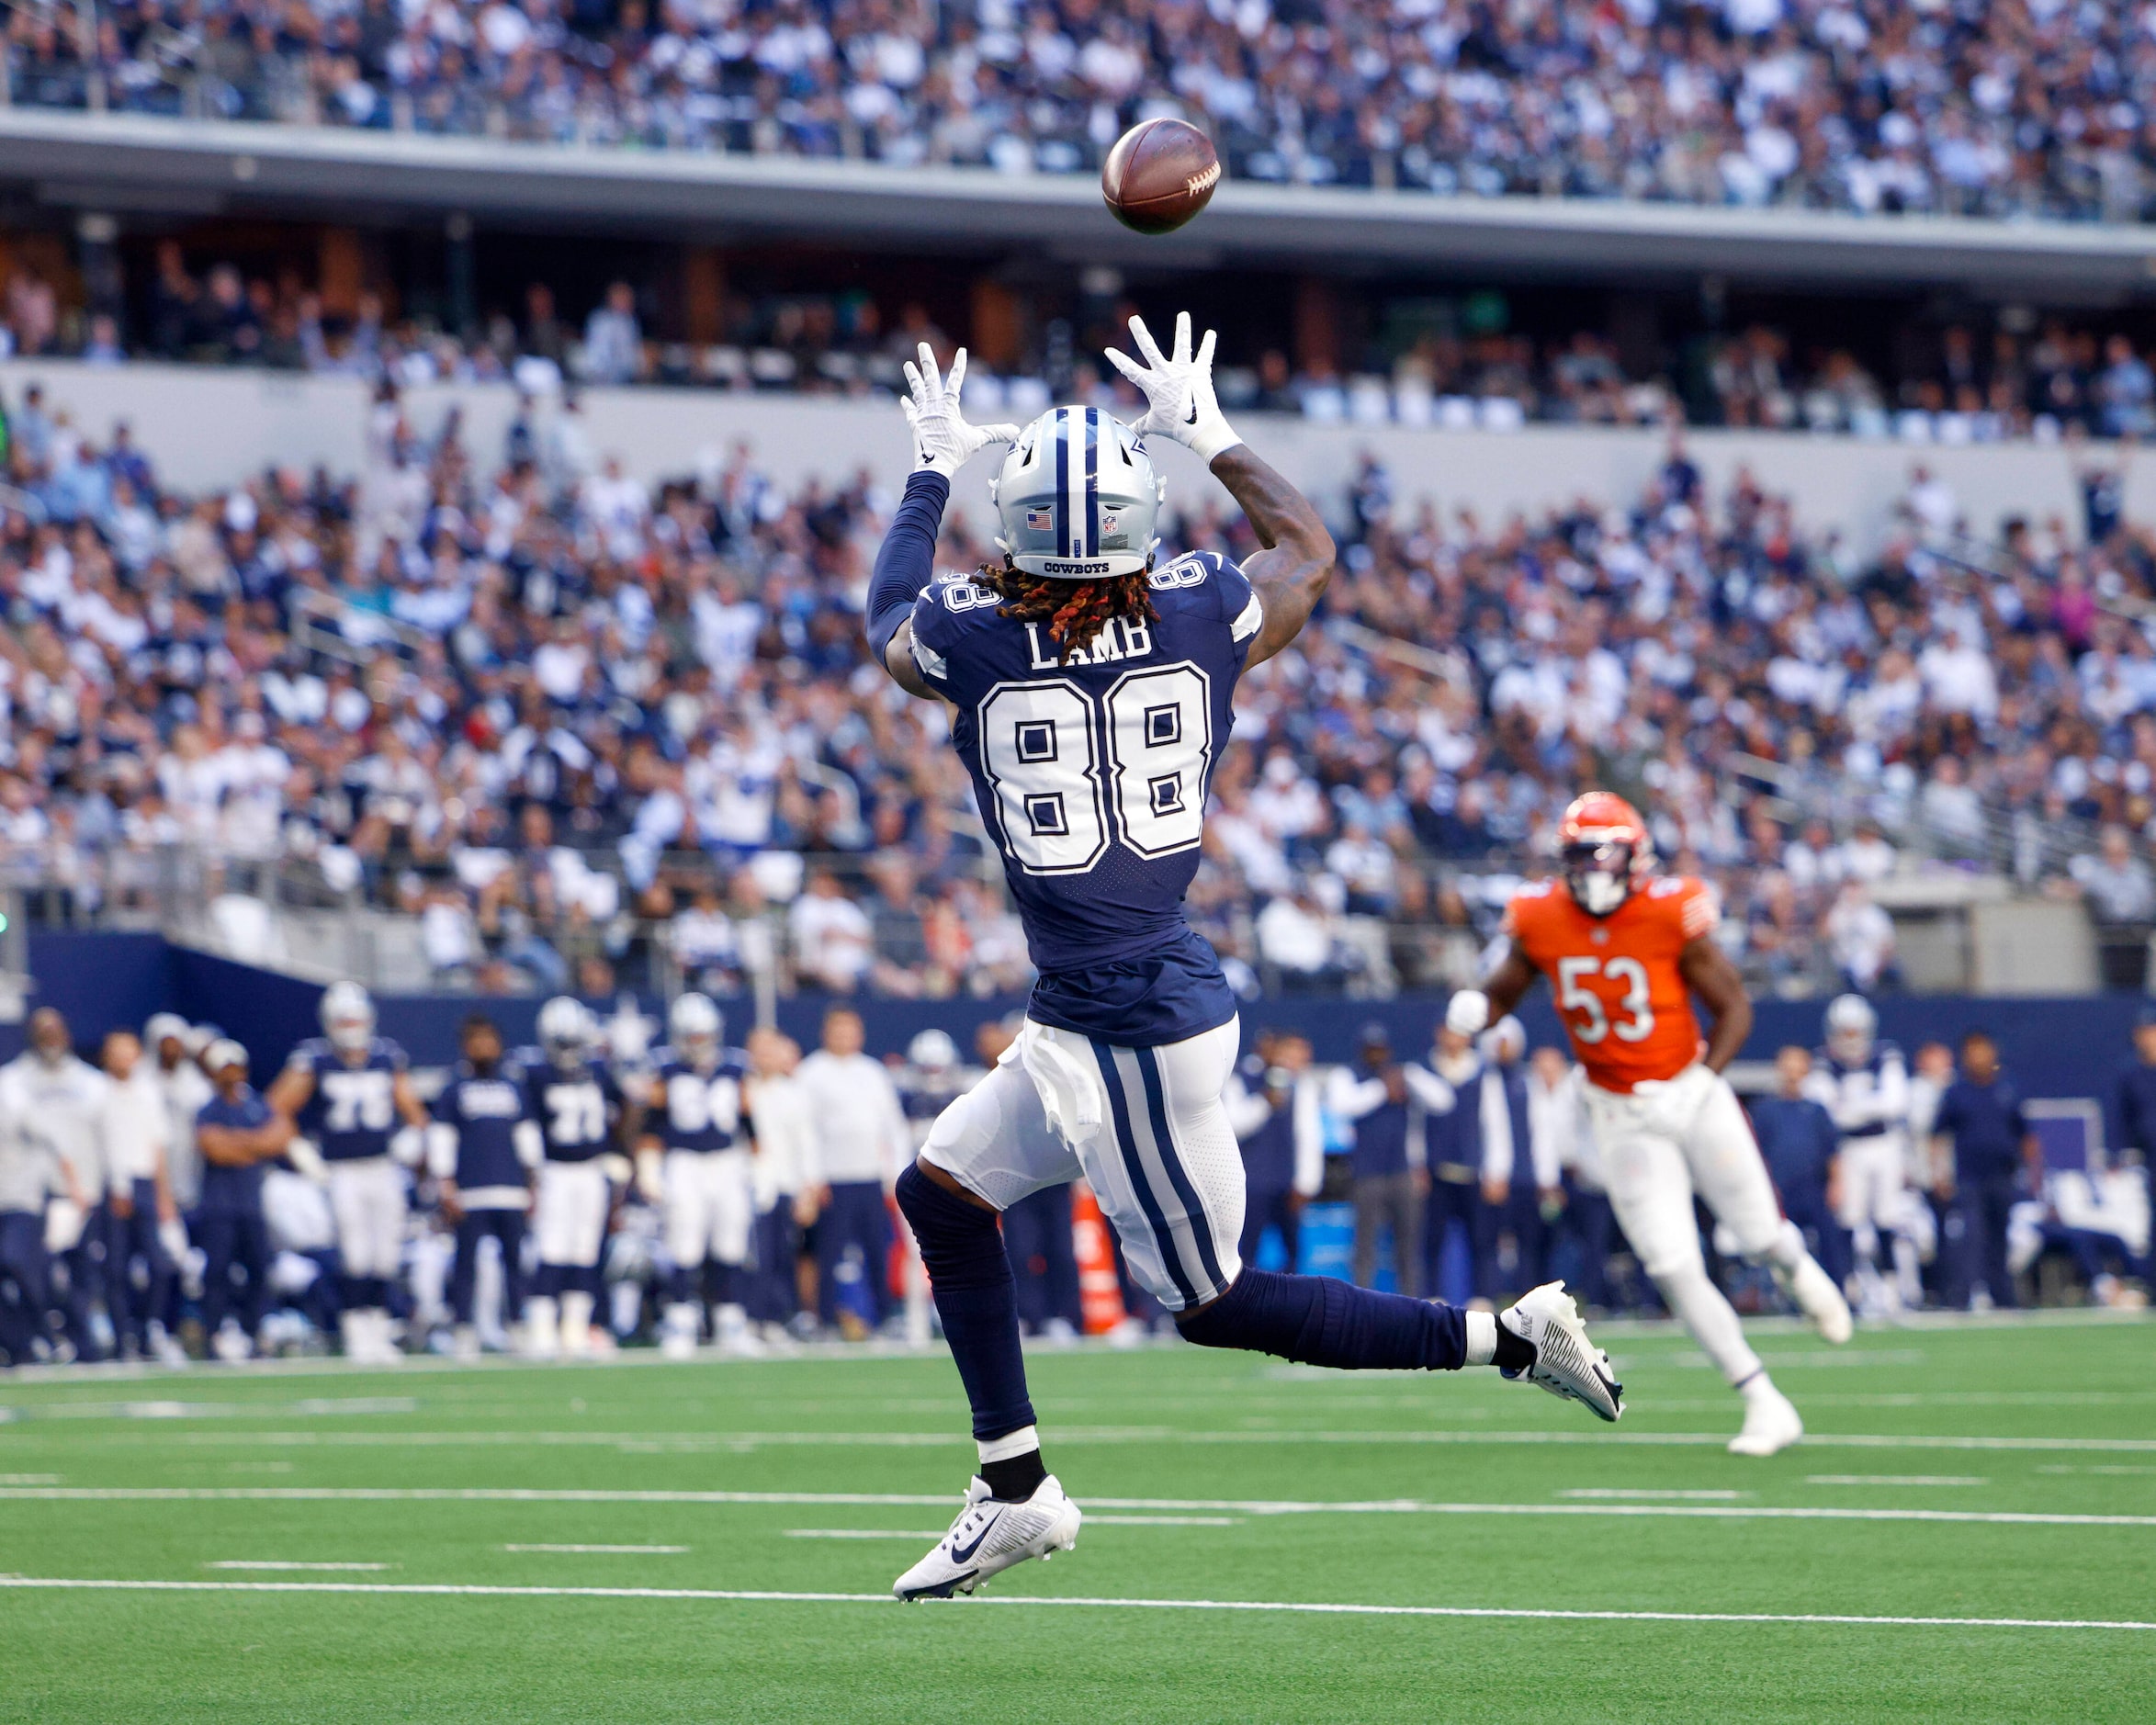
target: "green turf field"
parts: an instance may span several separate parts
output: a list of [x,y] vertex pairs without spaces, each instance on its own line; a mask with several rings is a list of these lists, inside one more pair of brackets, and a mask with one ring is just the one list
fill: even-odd
[[1685,1337],[1659,1328],[1610,1333],[1632,1410],[1616,1429],[1495,1374],[1347,1376],[1186,1347],[1035,1354],[1033,1378],[1051,1463],[1089,1515],[1075,1555],[1010,1572],[979,1600],[903,1607],[881,1595],[953,1514],[972,1460],[954,1373],[942,1354],[713,1364],[345,1370],[331,1365],[0,1381],[0,1719],[69,1721],[1334,1719],[2150,1721],[2156,1705],[2156,1324],[2094,1320],[1863,1332],[1843,1351],[1775,1329],[1756,1339],[1816,1438],[1767,1463],[1723,1454],[1737,1407]]

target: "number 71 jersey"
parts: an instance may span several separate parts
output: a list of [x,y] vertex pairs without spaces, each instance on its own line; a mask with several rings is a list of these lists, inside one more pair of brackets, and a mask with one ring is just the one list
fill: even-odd
[[1659,877],[1635,892],[1609,917],[1597,919],[1582,910],[1560,881],[1547,880],[1521,888],[1507,907],[1504,928],[1517,947],[1552,983],[1557,1009],[1589,1080],[1603,1089],[1628,1094],[1637,1082],[1672,1078],[1699,1057],[1701,1032],[1678,960],[1688,943],[1712,933],[1720,919],[1716,895],[1704,882],[1689,877]]
[[1190,937],[1180,907],[1198,864],[1207,784],[1232,727],[1231,695],[1264,614],[1241,569],[1213,552],[1191,552],[1149,574],[1156,621],[1112,620],[1091,646],[1061,661],[1045,623],[1022,623],[999,615],[999,599],[962,575],[941,576],[918,599],[912,618],[915,660],[927,681],[956,706],[952,738],[974,780],[979,806],[1002,859],[1037,970],[1058,974],[1140,956]]

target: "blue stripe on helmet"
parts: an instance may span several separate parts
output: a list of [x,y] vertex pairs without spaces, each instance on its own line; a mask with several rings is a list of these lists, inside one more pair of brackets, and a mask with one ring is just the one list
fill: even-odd
[[1070,555],[1070,471],[1068,434],[1069,410],[1058,410],[1055,421],[1055,524],[1060,535],[1058,543],[1064,547],[1065,555]]
[[1090,558],[1099,556],[1099,423],[1097,410],[1089,406],[1085,411],[1086,439],[1084,459],[1085,490],[1084,511],[1085,536],[1084,555]]

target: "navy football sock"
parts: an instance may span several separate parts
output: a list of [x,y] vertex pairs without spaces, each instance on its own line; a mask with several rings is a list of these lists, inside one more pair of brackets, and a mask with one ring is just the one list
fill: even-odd
[[909,1165],[895,1182],[897,1204],[913,1230],[944,1333],[968,1395],[976,1439],[991,1439],[1033,1425],[1035,1417],[1027,1392],[1014,1283],[996,1213],[953,1194]]
[[1270,1272],[1246,1268],[1226,1294],[1196,1315],[1178,1319],[1183,1336],[1197,1345],[1263,1351],[1300,1363],[1338,1368],[1458,1370],[1466,1362],[1465,1313],[1459,1308],[1362,1288],[1335,1279]]

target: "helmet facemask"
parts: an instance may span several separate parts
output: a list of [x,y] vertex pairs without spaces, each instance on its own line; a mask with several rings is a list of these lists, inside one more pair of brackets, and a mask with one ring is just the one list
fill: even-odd
[[1631,843],[1614,840],[1568,844],[1562,853],[1563,876],[1576,904],[1591,917],[1606,918],[1620,908],[1630,896],[1635,864],[1634,848]]

